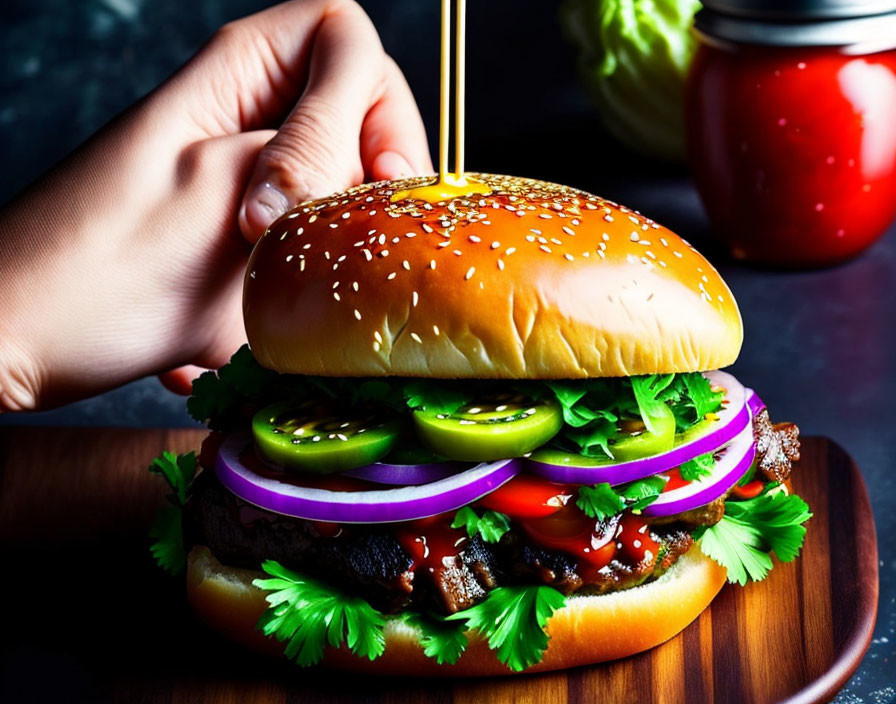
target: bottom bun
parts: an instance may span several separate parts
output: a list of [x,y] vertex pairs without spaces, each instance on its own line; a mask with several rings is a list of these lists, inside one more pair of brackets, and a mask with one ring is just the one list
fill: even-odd
[[[566,668],[620,658],[655,647],[679,633],[706,608],[724,584],[727,571],[694,547],[657,580],[634,588],[603,595],[569,597],[565,607],[555,612],[548,622],[549,645],[541,662],[525,671],[540,672]],[[282,653],[284,645],[264,635],[254,627],[267,607],[265,592],[252,585],[253,579],[266,577],[261,572],[222,566],[205,546],[196,546],[188,557],[187,581],[189,602],[200,617],[216,630],[250,648],[272,654]],[[469,646],[455,665],[440,665],[426,656],[418,643],[419,630],[393,617],[385,626],[386,648],[384,654],[374,661],[354,656],[345,647],[328,651],[324,664],[340,669],[384,675],[429,676],[478,676],[515,674],[499,662],[484,640],[474,632],[468,633]]]

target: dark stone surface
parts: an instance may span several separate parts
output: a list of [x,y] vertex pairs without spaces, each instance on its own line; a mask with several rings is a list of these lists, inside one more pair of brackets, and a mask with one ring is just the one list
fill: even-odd
[[[604,138],[575,77],[573,53],[564,43],[554,17],[554,3],[498,1],[471,4],[469,46],[468,167],[545,178],[584,188],[638,209],[694,241],[719,267],[740,302],[746,329],[745,345],[733,373],[764,396],[775,418],[797,421],[804,433],[831,436],[852,454],[865,475],[876,517],[881,563],[881,607],[874,641],[860,669],[836,700],[842,702],[885,702],[893,698],[896,667],[896,445],[892,414],[896,388],[896,339],[892,309],[896,299],[896,227],[862,256],[840,267],[812,272],[764,272],[732,264],[715,248],[699,200],[685,172],[627,153]],[[265,3],[242,0],[198,0],[188,3],[165,0],[4,0],[0,5],[0,151],[0,203],[9,198],[113,116],[170,74],[222,23],[261,8]],[[383,42],[407,74],[434,141],[437,134],[437,3],[417,0],[365,0],[364,4],[383,36]],[[0,424],[174,426],[190,424],[181,399],[163,390],[155,380],[143,380],[108,394],[47,413],[5,416]]]

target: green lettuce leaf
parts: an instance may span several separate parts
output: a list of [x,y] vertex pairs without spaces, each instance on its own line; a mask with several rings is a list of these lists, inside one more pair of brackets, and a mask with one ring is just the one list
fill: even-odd
[[690,31],[694,15],[701,6],[699,0],[566,0],[561,6],[561,23],[579,52],[579,69],[597,106],[604,125],[615,137],[636,150],[668,160],[684,160],[684,86],[687,73],[697,43]]

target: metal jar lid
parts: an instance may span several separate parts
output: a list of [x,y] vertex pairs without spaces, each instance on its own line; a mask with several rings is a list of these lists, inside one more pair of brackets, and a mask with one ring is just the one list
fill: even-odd
[[896,0],[703,0],[703,9],[696,14],[695,31],[711,40],[736,43],[799,47],[813,46],[850,47],[858,53],[877,51],[896,47]]

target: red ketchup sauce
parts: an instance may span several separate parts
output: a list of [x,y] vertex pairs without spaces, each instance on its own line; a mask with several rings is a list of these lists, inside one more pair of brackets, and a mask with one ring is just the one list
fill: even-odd
[[421,567],[431,574],[441,567],[448,566],[463,549],[469,539],[464,530],[451,528],[454,513],[450,513],[401,524],[396,531],[396,538],[412,559],[411,572]]
[[775,266],[817,266],[840,262],[861,252],[881,235],[896,216],[896,49],[858,56],[847,47],[788,47],[704,42],[697,51],[689,76],[686,96],[688,149],[695,180],[716,235],[726,242],[734,258]]

